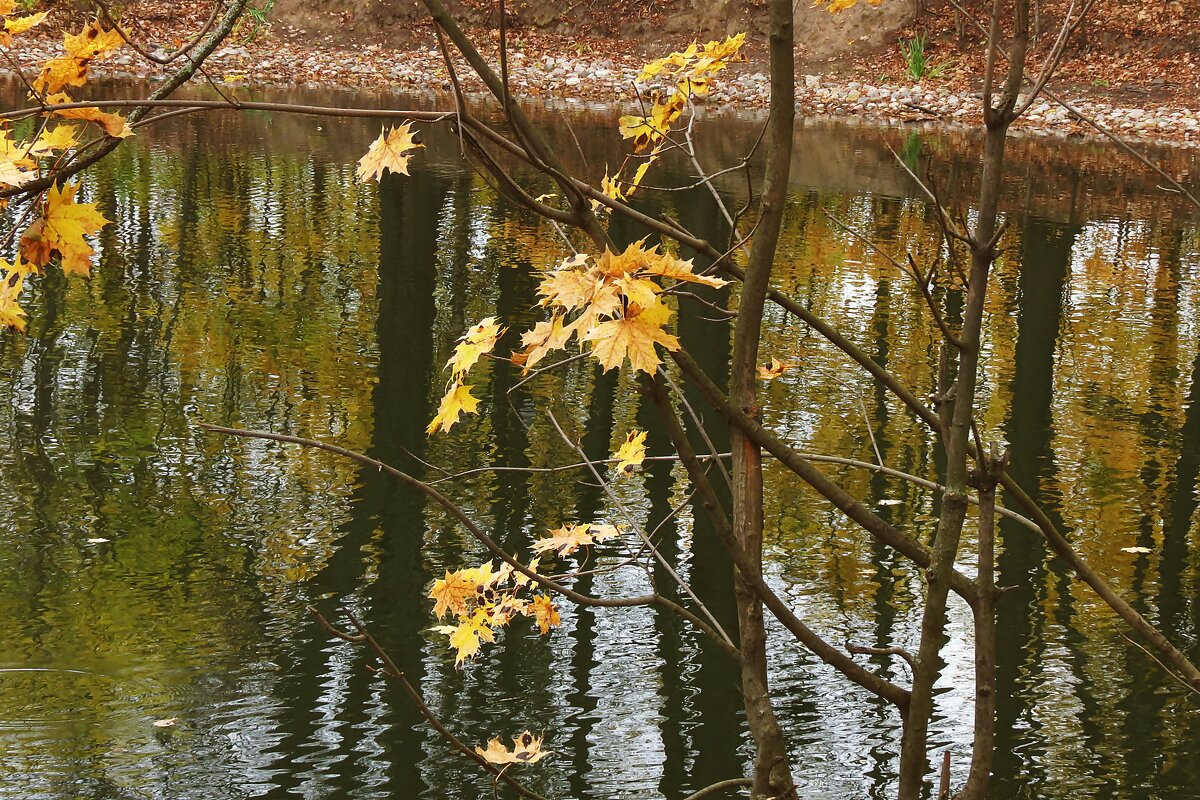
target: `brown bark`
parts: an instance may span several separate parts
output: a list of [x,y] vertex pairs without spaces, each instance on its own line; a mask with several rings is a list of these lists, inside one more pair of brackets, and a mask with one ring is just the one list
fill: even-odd
[[998,207],[1007,131],[1012,121],[1024,75],[1024,65],[1028,36],[1028,0],[1015,0],[1012,49],[1004,90],[997,107],[993,105],[993,86],[1001,34],[1002,0],[996,0],[993,6],[983,98],[986,131],[977,222],[970,235],[971,259],[962,327],[957,343],[959,353],[950,426],[943,438],[947,466],[942,510],[933,547],[932,562],[927,574],[927,588],[910,707],[902,738],[899,789],[899,800],[917,800],[921,796],[927,764],[928,725],[933,709],[933,687],[939,675],[940,652],[944,642],[949,580],[958,551],[967,507],[968,460],[978,374],[980,334],[990,269],[995,257],[995,240],[998,229]]
[[996,696],[995,541],[995,478],[989,473],[979,487],[978,526],[978,572],[976,580],[979,590],[979,600],[974,610],[975,658],[975,688],[974,733],[971,764],[967,784],[960,796],[962,800],[984,800],[987,794],[994,752]]
[[[796,798],[784,735],[771,705],[766,660],[766,637],[762,602],[752,584],[755,578],[761,579],[763,515],[761,451],[736,425],[731,431],[732,467],[732,532],[737,546],[746,557],[749,575],[740,570],[734,577],[742,658],[742,691],[749,729],[757,747],[752,797]],[[759,222],[750,254],[740,300],[732,350],[731,395],[732,402],[756,416],[755,379],[763,312],[786,198],[793,134],[794,110],[794,71],[791,3],[786,0],[771,0],[770,11],[771,109],[766,135],[767,163]]]

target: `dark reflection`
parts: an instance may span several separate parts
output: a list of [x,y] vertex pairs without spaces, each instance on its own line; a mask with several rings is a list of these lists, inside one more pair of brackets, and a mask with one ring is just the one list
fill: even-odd
[[[997,695],[1007,700],[997,704],[997,722],[994,790],[1001,796],[1017,796],[1045,783],[1045,753],[1034,701],[1045,683],[1047,566],[1045,543],[1038,534],[1001,517],[996,564],[997,585],[1014,587],[997,603],[997,652],[1008,656],[997,660]],[[1039,502],[1057,525],[1063,525],[1057,498],[1046,487],[1054,469],[1051,439],[1053,434],[1052,407],[1056,349],[1062,317],[1065,288],[1075,234],[1069,229],[1029,217],[1022,226],[1019,282],[1020,302],[1011,392],[1012,410],[1005,433],[1013,454],[1008,473]]]
[[[460,162],[457,141],[429,128],[412,175],[360,186],[352,164],[378,132],[375,124],[252,115],[180,119],[130,143],[85,179],[83,190],[115,222],[100,235],[101,263],[89,283],[48,273],[31,293],[29,335],[0,337],[0,581],[0,796],[16,798],[489,797],[490,782],[450,752],[403,695],[368,671],[369,655],[327,637],[304,607],[360,614],[448,725],[472,745],[527,728],[545,732],[554,757],[521,775],[549,798],[676,797],[746,771],[747,751],[736,673],[725,654],[676,619],[640,609],[563,609],[564,625],[546,636],[516,624],[461,671],[432,623],[429,580],[488,557],[444,512],[379,474],[323,453],[201,434],[198,419],[332,440],[431,479],[488,463],[541,469],[575,461],[546,416],[551,411],[592,460],[606,457],[630,428],[648,429],[652,454],[669,452],[653,412],[628,378],[583,362],[529,381],[507,361],[490,360],[471,375],[481,412],[437,437],[426,436],[455,339],[479,318],[496,315],[511,326],[497,352],[508,353],[537,318],[537,274],[567,252],[553,228],[507,206]],[[1199,302],[1200,235],[1194,215],[1099,148],[1015,141],[1006,202],[1029,212],[1008,236],[990,304],[981,428],[1013,444],[1012,471],[1121,591],[1197,656],[1200,573],[1193,526],[1200,469],[1200,338],[1193,320]],[[1200,714],[1027,529],[1002,523],[998,733],[995,798],[1190,798],[1200,780]],[[914,195],[876,130],[805,127],[775,279],[923,395],[935,387],[938,354],[927,311],[907,278],[824,216],[831,210],[889,252],[930,260],[944,248],[929,207]],[[920,615],[920,578],[909,565],[856,530],[782,471],[769,473],[769,577],[804,618],[836,642],[913,646]],[[871,460],[933,479],[939,475],[938,447],[903,407],[804,327],[771,310],[762,351],[798,365],[762,388],[766,422],[804,449]],[[778,703],[805,791],[813,796],[892,797],[899,718],[780,637],[771,655]],[[584,472],[504,471],[439,483],[503,544],[525,554],[531,537],[569,521],[620,522],[610,498]],[[622,499],[725,627],[734,629],[731,568],[676,464],[662,460],[617,481]],[[954,607],[934,741],[958,756],[969,749],[969,617]],[[828,470],[910,535],[928,537],[938,496],[873,472]],[[719,383],[726,381],[730,324],[716,312],[733,293],[698,289],[702,301],[678,300],[678,338]],[[925,130],[905,151],[928,162],[954,201],[970,205],[978,142]],[[728,232],[710,193],[700,189],[639,200],[720,242]],[[577,589],[601,595],[680,591],[663,567],[579,577]],[[696,126],[706,164],[736,162],[755,123],[730,117]],[[571,126],[594,164],[620,157],[610,118],[583,114]],[[717,451],[729,449],[726,427],[688,390]],[[729,205],[740,205],[745,178],[729,174],[716,182]],[[1196,172],[1195,155],[1164,150],[1168,169]],[[554,115],[545,127],[574,160],[572,136]],[[685,183],[683,164],[666,161],[655,183]],[[907,669],[882,656],[872,666],[903,684]],[[618,220],[612,234],[622,245],[646,234]],[[940,299],[952,319],[962,298],[952,292]],[[676,398],[696,447],[708,447]],[[617,548],[598,550],[593,564],[613,564]]]

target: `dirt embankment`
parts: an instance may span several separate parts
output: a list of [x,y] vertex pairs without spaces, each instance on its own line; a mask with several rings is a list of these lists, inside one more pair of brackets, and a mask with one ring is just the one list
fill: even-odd
[[[514,0],[505,4],[507,26],[513,40],[541,39],[561,42],[569,56],[574,49],[594,50],[619,41],[619,49],[629,48],[657,55],[695,39],[718,38],[744,31],[757,40],[766,40],[766,0],[720,0],[698,3],[693,0],[659,0],[652,2],[629,0]],[[340,38],[401,49],[435,42],[424,5],[418,0],[345,0],[334,9],[302,0],[279,0],[273,14],[276,21],[324,39]],[[794,13],[798,50],[803,59],[822,60],[875,49],[892,42],[896,31],[914,17],[917,0],[889,0],[877,6],[864,2],[835,16],[804,0],[795,4]],[[486,0],[458,0],[447,4],[467,28],[498,29],[500,4]]]

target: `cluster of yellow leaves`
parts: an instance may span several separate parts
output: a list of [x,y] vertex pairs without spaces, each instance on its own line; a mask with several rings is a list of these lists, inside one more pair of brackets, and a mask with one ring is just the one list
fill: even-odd
[[489,740],[487,749],[477,746],[474,751],[490,763],[497,765],[516,764],[528,764],[535,763],[553,751],[542,750],[543,737],[537,737],[527,730],[517,736],[513,736],[514,745],[511,751],[496,738]]
[[43,94],[52,94],[60,92],[67,86],[83,86],[86,82],[92,60],[117,50],[125,44],[124,39],[116,29],[104,29],[98,19],[87,26],[78,34],[64,34],[63,55],[45,62],[39,75],[34,79],[33,86],[36,91]]
[[[479,567],[446,572],[445,577],[434,582],[428,596],[435,600],[434,614],[440,619],[451,616],[456,624],[435,626],[434,630],[449,636],[449,644],[456,652],[456,666],[477,655],[483,642],[495,642],[495,631],[519,616],[531,617],[543,634],[561,623],[559,612],[548,595],[533,593],[531,579],[505,563],[497,571],[491,561]],[[527,567],[532,572],[537,572],[540,559],[534,558]]]
[[[16,263],[0,262],[0,327],[24,331],[25,314],[18,303],[26,274],[39,273],[57,258],[65,272],[88,275],[93,250],[84,237],[95,234],[108,222],[92,203],[76,203],[77,185],[52,185],[34,200],[35,217],[20,236]],[[124,138],[133,134],[120,114],[109,114],[96,107],[50,110],[32,138],[24,140],[14,139],[8,130],[0,127],[0,188],[19,188],[59,168],[80,143],[87,123],[97,124],[107,136]],[[68,86],[82,86],[86,82],[91,61],[125,44],[117,30],[107,30],[97,21],[89,24],[78,34],[64,34],[63,55],[47,60],[32,84],[40,102],[52,106],[73,102],[63,89]],[[13,18],[17,4],[11,0],[0,0],[0,18],[4,18],[0,46],[12,46],[14,37],[26,32],[46,19],[46,12]]]
[[44,194],[40,204],[40,217],[25,229],[19,240],[18,257],[13,265],[0,259],[0,327],[23,331],[25,327],[25,314],[18,303],[26,275],[41,272],[55,258],[59,258],[65,272],[85,275],[89,273],[93,250],[84,237],[97,232],[108,222],[93,203],[77,203],[75,199],[79,185],[69,185],[61,189],[55,184]]
[[590,343],[593,356],[606,370],[622,366],[627,360],[634,370],[652,373],[661,361],[656,350],[656,344],[673,351],[679,347],[678,340],[664,329],[673,314],[660,298],[663,288],[656,280],[663,278],[718,287],[726,284],[724,280],[694,273],[692,263],[658,251],[657,246],[647,248],[643,239],[618,254],[607,250],[597,258],[582,254],[567,259],[544,276],[539,287],[540,304],[552,310],[551,319],[540,322],[522,336],[523,350],[513,356],[513,362],[524,365],[526,372],[552,352],[564,348],[575,338],[580,345]]
[[413,133],[410,129],[410,123],[406,122],[387,131],[381,130],[381,135],[371,144],[367,153],[358,162],[357,176],[360,182],[367,182],[373,179],[379,181],[386,171],[408,175],[408,164],[415,150],[426,146],[413,140]]
[[[497,569],[491,561],[480,566],[445,572],[444,577],[435,581],[427,596],[434,600],[434,614],[439,620],[451,616],[453,624],[436,625],[433,630],[447,636],[449,645],[456,653],[456,667],[478,654],[483,643],[495,642],[495,632],[517,617],[531,618],[543,635],[561,624],[561,616],[551,597],[547,593],[535,592],[535,581],[506,562]],[[567,524],[534,541],[530,549],[536,554],[525,569],[537,575],[541,558],[545,554],[566,556],[582,548],[620,536],[622,532],[613,524]]]
[[465,376],[481,357],[491,352],[506,329],[498,323],[494,317],[488,317],[478,323],[460,338],[453,354],[445,366],[452,371],[448,388],[440,403],[438,412],[427,428],[427,433],[432,434],[440,430],[447,430],[455,424],[463,413],[474,413],[480,400],[470,394],[471,386],[465,383]]
[[694,42],[687,48],[646,64],[637,78],[640,83],[656,78],[672,81],[675,87],[665,98],[655,97],[649,113],[642,115],[624,115],[618,121],[621,137],[632,140],[636,159],[640,163],[629,179],[621,178],[632,159],[627,158],[615,176],[605,175],[602,185],[603,192],[614,199],[624,200],[636,191],[652,163],[657,160],[665,145],[672,128],[696,97],[708,94],[711,79],[731,63],[742,59],[740,52],[745,40],[745,34],[741,33],[721,41],[711,41],[701,46]]

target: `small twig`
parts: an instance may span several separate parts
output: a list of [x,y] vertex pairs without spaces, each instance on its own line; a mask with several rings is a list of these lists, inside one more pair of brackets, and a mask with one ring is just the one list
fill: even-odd
[[711,784],[687,796],[682,800],[701,800],[726,789],[729,789],[753,786],[753,780],[748,778],[736,778],[721,781]]
[[915,669],[915,659],[908,651],[903,648],[898,646],[880,647],[876,647],[855,645],[848,642],[845,645],[846,650],[852,654],[871,655],[894,655],[898,656],[908,663],[910,669]]
[[454,734],[444,725],[389,655],[357,617],[347,609],[342,609],[357,632],[353,634],[337,629],[314,607],[308,605],[307,609],[327,631],[337,638],[350,643],[364,644],[372,651],[382,664],[382,668],[374,668],[374,672],[398,683],[430,725],[456,750],[493,775],[496,781],[502,780],[523,797],[533,800],[547,800],[543,796],[527,788],[519,782],[507,775],[507,771],[492,764]]

